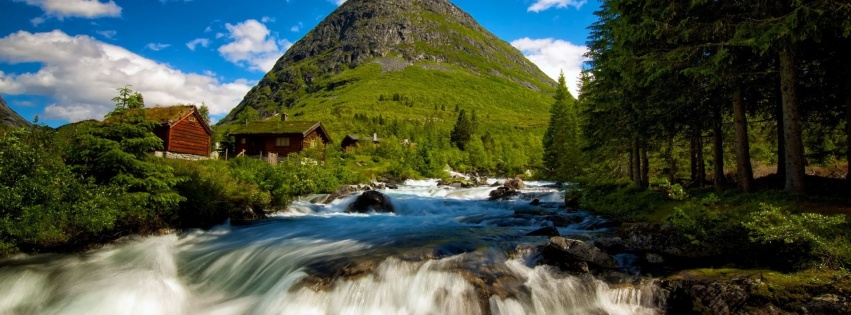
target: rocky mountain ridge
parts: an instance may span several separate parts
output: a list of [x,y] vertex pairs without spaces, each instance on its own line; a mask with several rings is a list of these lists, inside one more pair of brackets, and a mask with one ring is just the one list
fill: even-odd
[[7,106],[5,100],[0,95],[0,127],[11,127],[13,128],[29,126],[30,123],[13,110]]
[[457,70],[485,79],[497,78],[521,88],[537,92],[551,91],[555,83],[517,50],[482,27],[468,14],[447,0],[348,0],[289,49],[259,83],[247,94],[242,102],[221,122],[226,124],[247,107],[255,108],[264,116],[270,116],[277,112],[304,105],[304,100],[319,92],[333,91],[362,79],[359,75],[339,77],[348,70],[357,69],[378,63],[383,72],[402,71],[413,64],[427,70],[447,72]]

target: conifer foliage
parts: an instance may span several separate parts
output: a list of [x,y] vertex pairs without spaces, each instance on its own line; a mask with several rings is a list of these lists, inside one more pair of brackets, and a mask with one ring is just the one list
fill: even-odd
[[563,180],[573,179],[580,174],[582,160],[581,153],[581,130],[576,105],[567,89],[563,72],[559,78],[558,85],[555,95],[555,101],[550,111],[550,118],[548,126],[543,138],[544,158],[544,166],[547,172],[547,176],[552,179]]

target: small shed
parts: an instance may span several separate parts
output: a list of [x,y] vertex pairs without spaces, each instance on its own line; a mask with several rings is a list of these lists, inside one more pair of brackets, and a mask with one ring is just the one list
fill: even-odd
[[258,155],[272,153],[282,156],[303,151],[304,149],[319,146],[324,146],[332,142],[330,136],[322,124],[317,121],[267,121],[251,123],[230,133],[235,139],[236,154],[244,151],[246,155]]
[[211,139],[213,133],[211,129],[194,105],[179,105],[175,106],[147,108],[147,119],[161,123],[153,129],[154,134],[163,140],[164,151],[171,153],[189,154],[207,157],[210,155]]
[[[363,138],[357,135],[347,135],[341,142],[341,146],[344,151],[348,152],[352,150],[353,148],[360,147]],[[380,140],[377,136],[377,134],[373,134],[370,140],[368,137],[367,140],[368,141],[372,140],[373,146],[377,146],[380,144]]]

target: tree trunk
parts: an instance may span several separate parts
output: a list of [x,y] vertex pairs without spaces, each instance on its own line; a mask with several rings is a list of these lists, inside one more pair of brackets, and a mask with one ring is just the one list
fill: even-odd
[[666,154],[669,164],[669,170],[668,179],[671,184],[675,183],[677,170],[676,160],[674,156],[674,137],[673,135],[668,138],[668,146]]
[[692,133],[689,138],[690,148],[689,152],[690,162],[690,182],[692,185],[697,182],[698,178],[697,159],[697,141],[695,136]]
[[796,86],[797,82],[794,55],[791,44],[786,44],[781,49],[779,53],[782,102],[783,112],[785,160],[786,170],[785,190],[791,192],[803,192],[804,188],[805,164],[798,106]]
[[645,188],[649,188],[649,161],[647,151],[647,147],[646,142],[642,141],[641,152],[641,187]]
[[639,140],[637,135],[634,135],[632,142],[632,152],[631,156],[632,160],[631,162],[632,168],[632,180],[635,185],[640,187],[642,185],[641,174],[641,161]]
[[753,172],[750,158],[747,119],[745,112],[743,95],[740,88],[736,88],[733,93],[732,99],[736,140],[737,182],[738,188],[743,192],[751,192],[753,189]]
[[628,173],[628,178],[631,180],[635,179],[634,178],[634,164],[633,166],[634,160],[633,156],[634,152],[633,151],[632,140],[630,140],[630,145],[628,153],[628,165],[627,169]]
[[698,134],[694,137],[696,138],[697,152],[697,173],[698,175],[697,180],[699,187],[703,187],[706,180],[706,174],[704,154],[703,150],[704,148],[703,142],[702,133],[698,132]]
[[722,119],[720,107],[716,106],[713,115],[713,157],[714,179],[713,183],[716,191],[721,191],[726,183],[726,179],[724,171],[723,148]]
[[777,131],[777,153],[778,157],[777,166],[777,177],[785,180],[786,176],[786,159],[785,146],[784,131],[783,112],[782,99],[779,92],[778,96],[778,100],[776,108]]
[[847,60],[845,62],[845,85],[844,89],[845,93],[844,100],[846,108],[846,144],[847,148],[846,159],[847,165],[846,176],[846,180],[848,183],[849,188],[851,188],[851,76],[847,75],[851,69],[851,61]]

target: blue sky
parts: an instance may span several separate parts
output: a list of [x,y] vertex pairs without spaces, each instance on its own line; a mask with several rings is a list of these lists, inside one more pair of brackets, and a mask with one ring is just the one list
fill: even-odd
[[[115,106],[110,99],[116,95],[115,89],[128,84],[144,95],[147,106],[183,103],[207,104],[215,121],[228,113],[286,50],[341,4],[343,0],[6,0],[0,0],[0,12],[5,16],[0,21],[0,94],[11,108],[30,121],[38,114],[40,121],[52,126],[93,118],[100,119]],[[590,23],[596,20],[592,12],[600,6],[596,0],[467,0],[452,0],[456,5],[467,12],[492,33],[515,46],[549,75],[555,77],[563,69],[573,94]]]

